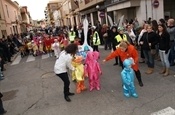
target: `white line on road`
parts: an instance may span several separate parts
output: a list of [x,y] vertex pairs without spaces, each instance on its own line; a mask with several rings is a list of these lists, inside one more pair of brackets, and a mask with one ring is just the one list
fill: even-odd
[[43,55],[42,54],[42,59],[50,58],[49,57],[49,55],[47,54]]
[[21,59],[21,55],[18,55],[15,59],[11,65],[14,65],[19,64],[19,63]]
[[175,115],[175,110],[173,108],[169,107],[166,108],[161,110],[157,112],[151,113],[151,115]]
[[35,57],[33,55],[29,55],[26,62],[30,62],[35,60]]

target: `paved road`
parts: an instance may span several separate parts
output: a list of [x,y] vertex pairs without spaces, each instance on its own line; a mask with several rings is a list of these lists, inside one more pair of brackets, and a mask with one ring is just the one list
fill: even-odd
[[[173,76],[173,71],[171,71],[171,75],[167,77],[163,77],[158,74],[160,67],[156,65],[155,73],[149,76],[143,73],[146,69],[145,64],[140,64],[140,71],[141,69],[144,85],[144,87],[139,87],[137,81],[135,82],[139,98],[125,98],[122,93],[121,82],[120,74],[121,68],[117,66],[113,66],[113,60],[105,64],[101,64],[103,74],[101,77],[101,85],[102,89],[99,91],[94,91],[92,92],[86,91],[80,94],[76,94],[75,96],[71,97],[72,101],[69,103],[64,100],[62,91],[63,85],[62,81],[53,73],[53,66],[55,61],[55,57],[42,58],[42,55],[33,59],[29,62],[27,61],[29,57],[26,57],[22,59],[18,59],[19,63],[15,62],[7,66],[7,70],[4,72],[6,79],[0,82],[0,89],[4,94],[4,106],[8,111],[7,115],[149,115],[154,112],[161,110],[168,107],[175,109],[175,79]],[[110,51],[105,51],[101,48],[101,61]],[[75,91],[75,84],[71,81],[71,91]],[[85,84],[88,86],[87,79]]]

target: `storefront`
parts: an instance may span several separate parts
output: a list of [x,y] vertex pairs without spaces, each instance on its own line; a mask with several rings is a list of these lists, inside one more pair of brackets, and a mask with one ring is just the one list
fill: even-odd
[[175,18],[175,1],[173,0],[164,0],[164,13],[165,19],[171,18]]

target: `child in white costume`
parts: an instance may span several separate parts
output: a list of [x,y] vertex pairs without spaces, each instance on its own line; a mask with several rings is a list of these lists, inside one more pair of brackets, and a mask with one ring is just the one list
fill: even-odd
[[44,50],[44,46],[42,40],[40,40],[39,43],[39,53],[41,54],[45,53]]
[[60,51],[60,45],[57,39],[54,39],[54,43],[52,45],[52,50],[54,50],[54,54],[56,57],[57,59],[59,57]]

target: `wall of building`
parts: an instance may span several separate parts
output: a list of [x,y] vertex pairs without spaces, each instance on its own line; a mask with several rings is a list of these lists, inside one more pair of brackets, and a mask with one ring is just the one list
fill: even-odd
[[144,20],[148,20],[149,17],[153,18],[151,19],[159,20],[160,18],[164,18],[164,4],[163,0],[159,0],[159,6],[158,8],[154,8],[153,3],[154,0],[141,0],[140,3],[140,7],[135,8],[137,9],[136,11],[136,15],[140,23],[141,22]]
[[19,9],[19,7],[17,5],[10,1],[2,0],[2,2],[4,13],[5,18],[6,22],[6,27],[7,35],[14,34],[21,33],[20,25],[17,23],[16,23],[18,15]]
[[1,0],[0,3],[0,38],[2,38],[4,36],[2,35],[7,36],[6,27],[5,19],[3,11],[2,2]]

